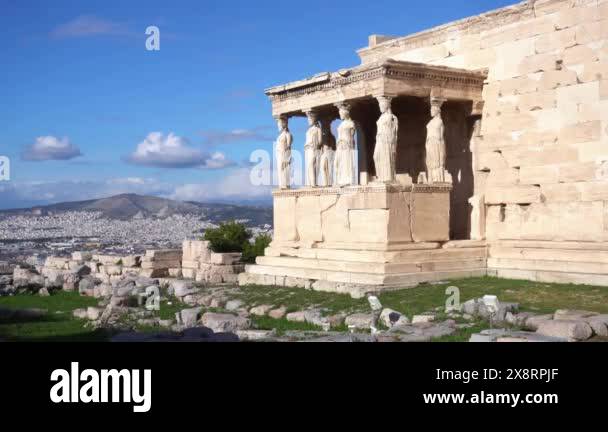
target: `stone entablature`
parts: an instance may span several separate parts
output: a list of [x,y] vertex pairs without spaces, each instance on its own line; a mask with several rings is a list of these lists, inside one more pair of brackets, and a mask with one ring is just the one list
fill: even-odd
[[272,101],[272,112],[274,116],[289,115],[299,115],[308,110],[329,107],[342,102],[382,95],[393,97],[403,95],[422,97],[435,96],[455,100],[470,100],[475,103],[482,101],[482,89],[486,76],[484,72],[385,59],[381,62],[368,64],[350,69],[345,69],[337,72],[320,74],[312,78],[270,88],[265,91]]
[[302,196],[313,196],[362,193],[384,193],[409,192],[414,191],[417,193],[438,193],[436,192],[449,193],[452,189],[452,185],[448,183],[434,185],[420,184],[403,185],[393,184],[372,184],[364,186],[333,187],[321,188],[307,188],[287,190],[272,190],[273,197]]

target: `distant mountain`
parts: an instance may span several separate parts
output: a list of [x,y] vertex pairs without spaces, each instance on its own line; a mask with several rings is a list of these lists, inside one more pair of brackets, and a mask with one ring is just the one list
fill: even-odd
[[248,219],[252,225],[272,224],[272,208],[268,205],[243,205],[216,203],[183,202],[163,198],[133,194],[122,194],[110,197],[92,200],[60,203],[23,209],[0,210],[0,215],[45,215],[56,214],[69,211],[85,211],[100,212],[107,218],[123,220],[154,217],[159,218],[164,218],[177,214],[185,214],[200,215],[204,219],[212,222],[216,222],[233,219]]

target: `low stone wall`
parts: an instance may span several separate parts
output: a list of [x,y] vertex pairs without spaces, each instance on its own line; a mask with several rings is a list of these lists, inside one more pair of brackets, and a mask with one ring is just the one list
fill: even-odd
[[244,271],[244,264],[241,263],[242,253],[218,253],[212,252],[208,241],[194,240],[187,240],[183,242],[182,277],[186,279],[193,279],[198,282],[213,283],[236,283],[238,279],[238,274]]

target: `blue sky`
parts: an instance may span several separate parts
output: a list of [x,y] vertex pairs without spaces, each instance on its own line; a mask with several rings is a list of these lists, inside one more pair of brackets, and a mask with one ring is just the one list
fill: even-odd
[[[271,150],[276,131],[264,88],[316,74],[360,64],[355,50],[366,45],[370,33],[403,35],[514,3],[510,0],[483,0],[469,1],[437,0],[433,2],[349,0],[292,2],[268,0],[246,1],[61,1],[0,0],[0,50],[3,60],[0,70],[0,155],[9,156],[11,180],[0,182],[0,209],[54,202],[94,198],[124,192],[144,193],[180,199],[206,201],[260,199],[268,196],[268,189],[249,185],[246,161],[254,149]],[[152,24],[160,29],[160,51],[147,51],[145,29]],[[290,122],[297,150],[303,146],[304,120]]]

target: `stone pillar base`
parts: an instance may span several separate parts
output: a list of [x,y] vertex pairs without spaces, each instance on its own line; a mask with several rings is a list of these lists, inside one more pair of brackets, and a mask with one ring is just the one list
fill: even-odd
[[363,297],[367,293],[372,293],[413,287],[421,283],[450,279],[482,276],[486,275],[486,251],[485,242],[462,241],[464,242],[428,243],[413,243],[390,251],[374,250],[355,250],[308,247],[290,248],[267,248],[265,257],[258,257],[256,265],[246,266],[246,272],[239,275],[239,285],[273,285],[287,287],[297,287],[327,292],[346,293],[355,298]]

